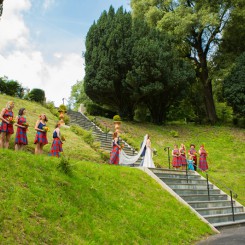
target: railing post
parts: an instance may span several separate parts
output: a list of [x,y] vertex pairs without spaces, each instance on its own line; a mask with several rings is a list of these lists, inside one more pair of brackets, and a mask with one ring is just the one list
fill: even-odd
[[207,187],[208,195],[208,199],[210,202],[210,194],[209,183],[208,174],[206,173]]
[[[133,147],[133,157],[135,153],[135,149]],[[133,166],[134,168],[134,164],[133,162]]]
[[[188,167],[186,163],[186,178],[187,178],[187,183],[188,183]],[[186,162],[187,163],[187,162]]]
[[164,151],[167,151],[168,155],[168,158],[169,168],[170,170],[170,156],[169,151],[170,147],[166,147],[165,146]]
[[234,211],[233,200],[233,194],[231,190],[230,191],[231,201],[232,213],[233,221],[235,221]]

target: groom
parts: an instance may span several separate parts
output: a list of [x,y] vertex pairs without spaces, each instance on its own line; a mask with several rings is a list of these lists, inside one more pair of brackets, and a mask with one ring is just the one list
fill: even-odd
[[[142,159],[140,165],[141,166],[143,166],[144,159],[146,151],[146,144],[141,154]],[[142,141],[140,148],[142,147],[143,143]]]

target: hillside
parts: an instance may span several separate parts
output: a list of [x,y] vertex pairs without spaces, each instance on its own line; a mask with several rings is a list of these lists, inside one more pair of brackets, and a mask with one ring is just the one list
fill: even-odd
[[[52,140],[52,134],[56,124],[58,120],[55,116],[51,114],[49,110],[37,103],[19,99],[4,95],[0,95],[0,110],[5,107],[6,103],[10,100],[12,100],[15,102],[14,115],[16,117],[20,108],[24,107],[27,111],[27,120],[30,126],[28,129],[28,139],[29,143],[24,150],[29,152],[34,153],[35,144],[33,143],[35,138],[36,131],[34,129],[35,124],[38,119],[40,114],[44,113],[48,116],[48,121],[47,125],[50,129],[47,135],[49,144],[44,146],[44,154],[48,154],[51,148]],[[68,128],[62,126],[61,131],[64,136],[65,134],[66,141],[63,145],[63,150],[67,157],[76,159],[81,160],[88,160],[98,162],[103,162],[99,154],[95,151],[79,136],[74,133]],[[15,134],[11,138],[10,144],[10,148],[14,150],[14,140]]]
[[[198,125],[186,124],[157,126],[150,123],[122,122],[121,130],[122,132],[121,137],[125,139],[134,146],[139,148],[145,134],[148,133],[151,137],[152,145],[157,151],[157,156],[154,156],[154,161],[157,166],[166,167],[168,168],[168,157],[167,152],[163,150],[166,146],[170,146],[172,151],[174,145],[184,143],[189,150],[189,144],[194,143],[196,146],[197,151],[202,143],[205,147],[208,152],[209,174],[210,181],[229,194],[229,190],[226,187],[230,188],[238,194],[238,201],[245,205],[245,149],[245,130],[237,128],[224,126],[216,126]],[[113,121],[109,119],[100,117],[96,117],[96,121],[103,127],[113,131]],[[173,137],[172,135],[177,133],[178,137]]]
[[73,173],[70,177],[57,170],[60,159],[43,156],[37,156],[24,152],[15,152],[11,150],[0,150],[0,177],[1,181],[0,190],[0,225],[1,229],[0,238],[0,244],[133,244],[191,244],[212,233],[209,227],[198,219],[189,209],[183,206],[148,176],[139,170],[131,168],[92,163],[93,162],[71,160]]

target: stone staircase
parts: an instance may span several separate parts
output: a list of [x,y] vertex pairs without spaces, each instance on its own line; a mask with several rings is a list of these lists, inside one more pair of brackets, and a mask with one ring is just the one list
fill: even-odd
[[[95,139],[95,141],[100,142],[100,147],[104,150],[108,152],[108,154],[109,154],[112,148],[112,133],[106,133],[101,130],[96,124],[89,119],[83,114],[79,112],[72,111],[68,111],[67,114],[69,115],[70,119],[70,124],[74,124],[78,125],[84,129],[87,130],[92,130],[92,134],[94,135]],[[124,145],[124,149],[123,149],[127,155],[132,156],[137,154],[137,151],[126,142],[122,140],[120,140]],[[138,166],[140,163],[141,159],[139,159],[136,163],[131,165],[132,166]]]
[[[231,197],[229,196],[203,177],[196,172],[192,171],[187,171],[189,172],[179,170],[159,169],[150,169],[154,174],[156,176],[169,187],[188,204],[200,214],[204,218],[215,227],[219,229],[219,228],[228,226],[239,225],[245,225],[245,208],[241,204],[234,200],[231,203]],[[233,216],[232,208],[234,212]]]

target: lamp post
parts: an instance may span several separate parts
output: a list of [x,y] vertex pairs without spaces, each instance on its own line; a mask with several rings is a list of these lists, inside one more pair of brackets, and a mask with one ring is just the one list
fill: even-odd
[[167,151],[168,154],[168,158],[169,168],[170,170],[170,155],[169,151],[170,147],[168,146],[164,148],[164,151]]

